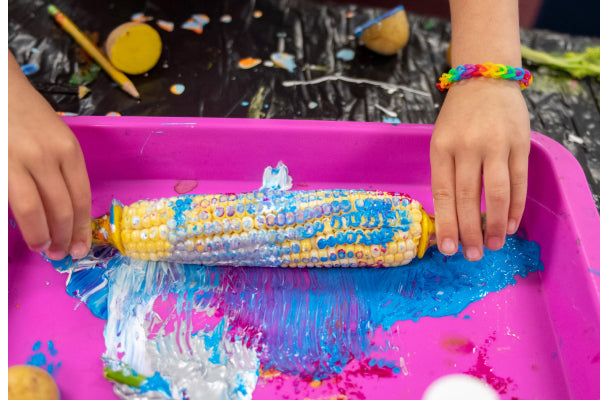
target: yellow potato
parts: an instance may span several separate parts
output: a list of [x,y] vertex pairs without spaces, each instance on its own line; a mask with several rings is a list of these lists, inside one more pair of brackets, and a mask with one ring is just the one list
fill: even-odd
[[362,43],[371,50],[384,55],[391,55],[396,54],[399,50],[405,46],[408,41],[409,35],[409,26],[405,11],[402,8],[392,15],[373,25],[363,31],[361,37]]
[[8,368],[8,400],[60,400],[60,392],[55,382],[49,373],[42,369],[31,365],[17,365]]
[[135,22],[129,22],[121,25],[114,29],[110,34],[107,39],[105,47],[107,56],[113,65],[118,69],[128,74],[141,74],[146,72],[153,68],[159,60],[162,50],[162,44],[160,36],[157,31],[147,24]]

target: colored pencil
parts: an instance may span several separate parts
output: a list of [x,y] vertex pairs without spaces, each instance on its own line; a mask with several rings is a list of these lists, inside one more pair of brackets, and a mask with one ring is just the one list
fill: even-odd
[[79,28],[54,5],[49,5],[47,9],[49,13],[61,26],[61,27],[73,37],[95,61],[99,63],[104,70],[110,75],[113,80],[119,84],[122,89],[133,97],[139,100],[140,96],[134,85],[125,74],[115,68],[105,56],[101,52],[79,29]]

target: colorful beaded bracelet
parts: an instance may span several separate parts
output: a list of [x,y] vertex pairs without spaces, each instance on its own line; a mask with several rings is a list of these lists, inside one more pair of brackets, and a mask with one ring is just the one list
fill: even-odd
[[439,81],[436,85],[440,91],[447,89],[455,82],[465,79],[477,77],[484,77],[499,78],[513,80],[520,82],[522,90],[528,87],[532,81],[532,76],[529,70],[521,68],[517,68],[501,64],[486,63],[482,64],[470,64],[460,65],[446,73],[442,74]]

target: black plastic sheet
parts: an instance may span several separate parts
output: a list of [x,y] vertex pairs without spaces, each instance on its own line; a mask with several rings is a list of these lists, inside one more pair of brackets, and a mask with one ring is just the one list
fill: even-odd
[[[401,123],[434,123],[444,97],[435,87],[438,77],[449,68],[445,55],[451,34],[449,21],[408,13],[411,34],[408,45],[394,57],[379,56],[359,45],[353,34],[354,28],[380,14],[385,10],[304,0],[141,1],[109,2],[56,1],[56,5],[84,31],[95,34],[101,46],[110,31],[140,11],[155,18],[149,24],[157,29],[163,42],[163,53],[157,65],[148,73],[131,78],[141,95],[141,101],[136,101],[118,88],[102,70],[87,86],[92,92],[78,100],[78,84],[71,83],[73,75],[85,65],[78,45],[47,14],[45,2],[32,0],[8,1],[9,46],[20,64],[29,63],[37,48],[40,70],[29,77],[33,85],[46,97],[56,110],[84,115],[102,115],[115,111],[125,116],[251,117],[268,118],[380,121],[394,114]],[[593,78],[574,81],[566,72],[525,64],[534,73],[534,84],[524,92],[530,113],[532,129],[549,136],[566,146],[580,162],[600,209],[600,83]],[[522,42],[529,47],[550,52],[583,51],[588,46],[600,46],[600,40],[536,30],[523,30]],[[238,61],[246,56],[265,60],[282,48],[295,57],[296,71],[262,65],[246,70],[238,68]],[[285,81],[305,81],[336,75],[393,84],[428,93],[424,95],[399,89],[391,92],[379,86],[332,80],[312,85],[285,87]],[[201,34],[181,29],[181,25],[193,14],[205,13],[211,18]],[[335,54],[342,49],[355,50],[355,58],[349,62],[339,59]],[[176,28],[171,33],[156,27],[157,18],[173,22]],[[186,90],[180,95],[172,94],[169,89],[173,84],[183,84]],[[225,14],[231,15],[231,22],[225,23],[219,20]],[[263,12],[260,18],[253,16],[256,10]]]

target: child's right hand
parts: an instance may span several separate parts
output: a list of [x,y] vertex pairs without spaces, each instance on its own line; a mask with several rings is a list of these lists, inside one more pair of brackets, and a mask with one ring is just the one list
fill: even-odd
[[76,138],[67,126],[40,94],[30,85],[11,53],[9,51],[8,82],[9,89],[8,106],[8,198],[11,209],[23,235],[25,241],[31,250],[45,253],[48,258],[56,260],[61,259],[70,254],[75,258],[80,258],[86,255],[91,245],[91,198],[90,187],[82,151]]

